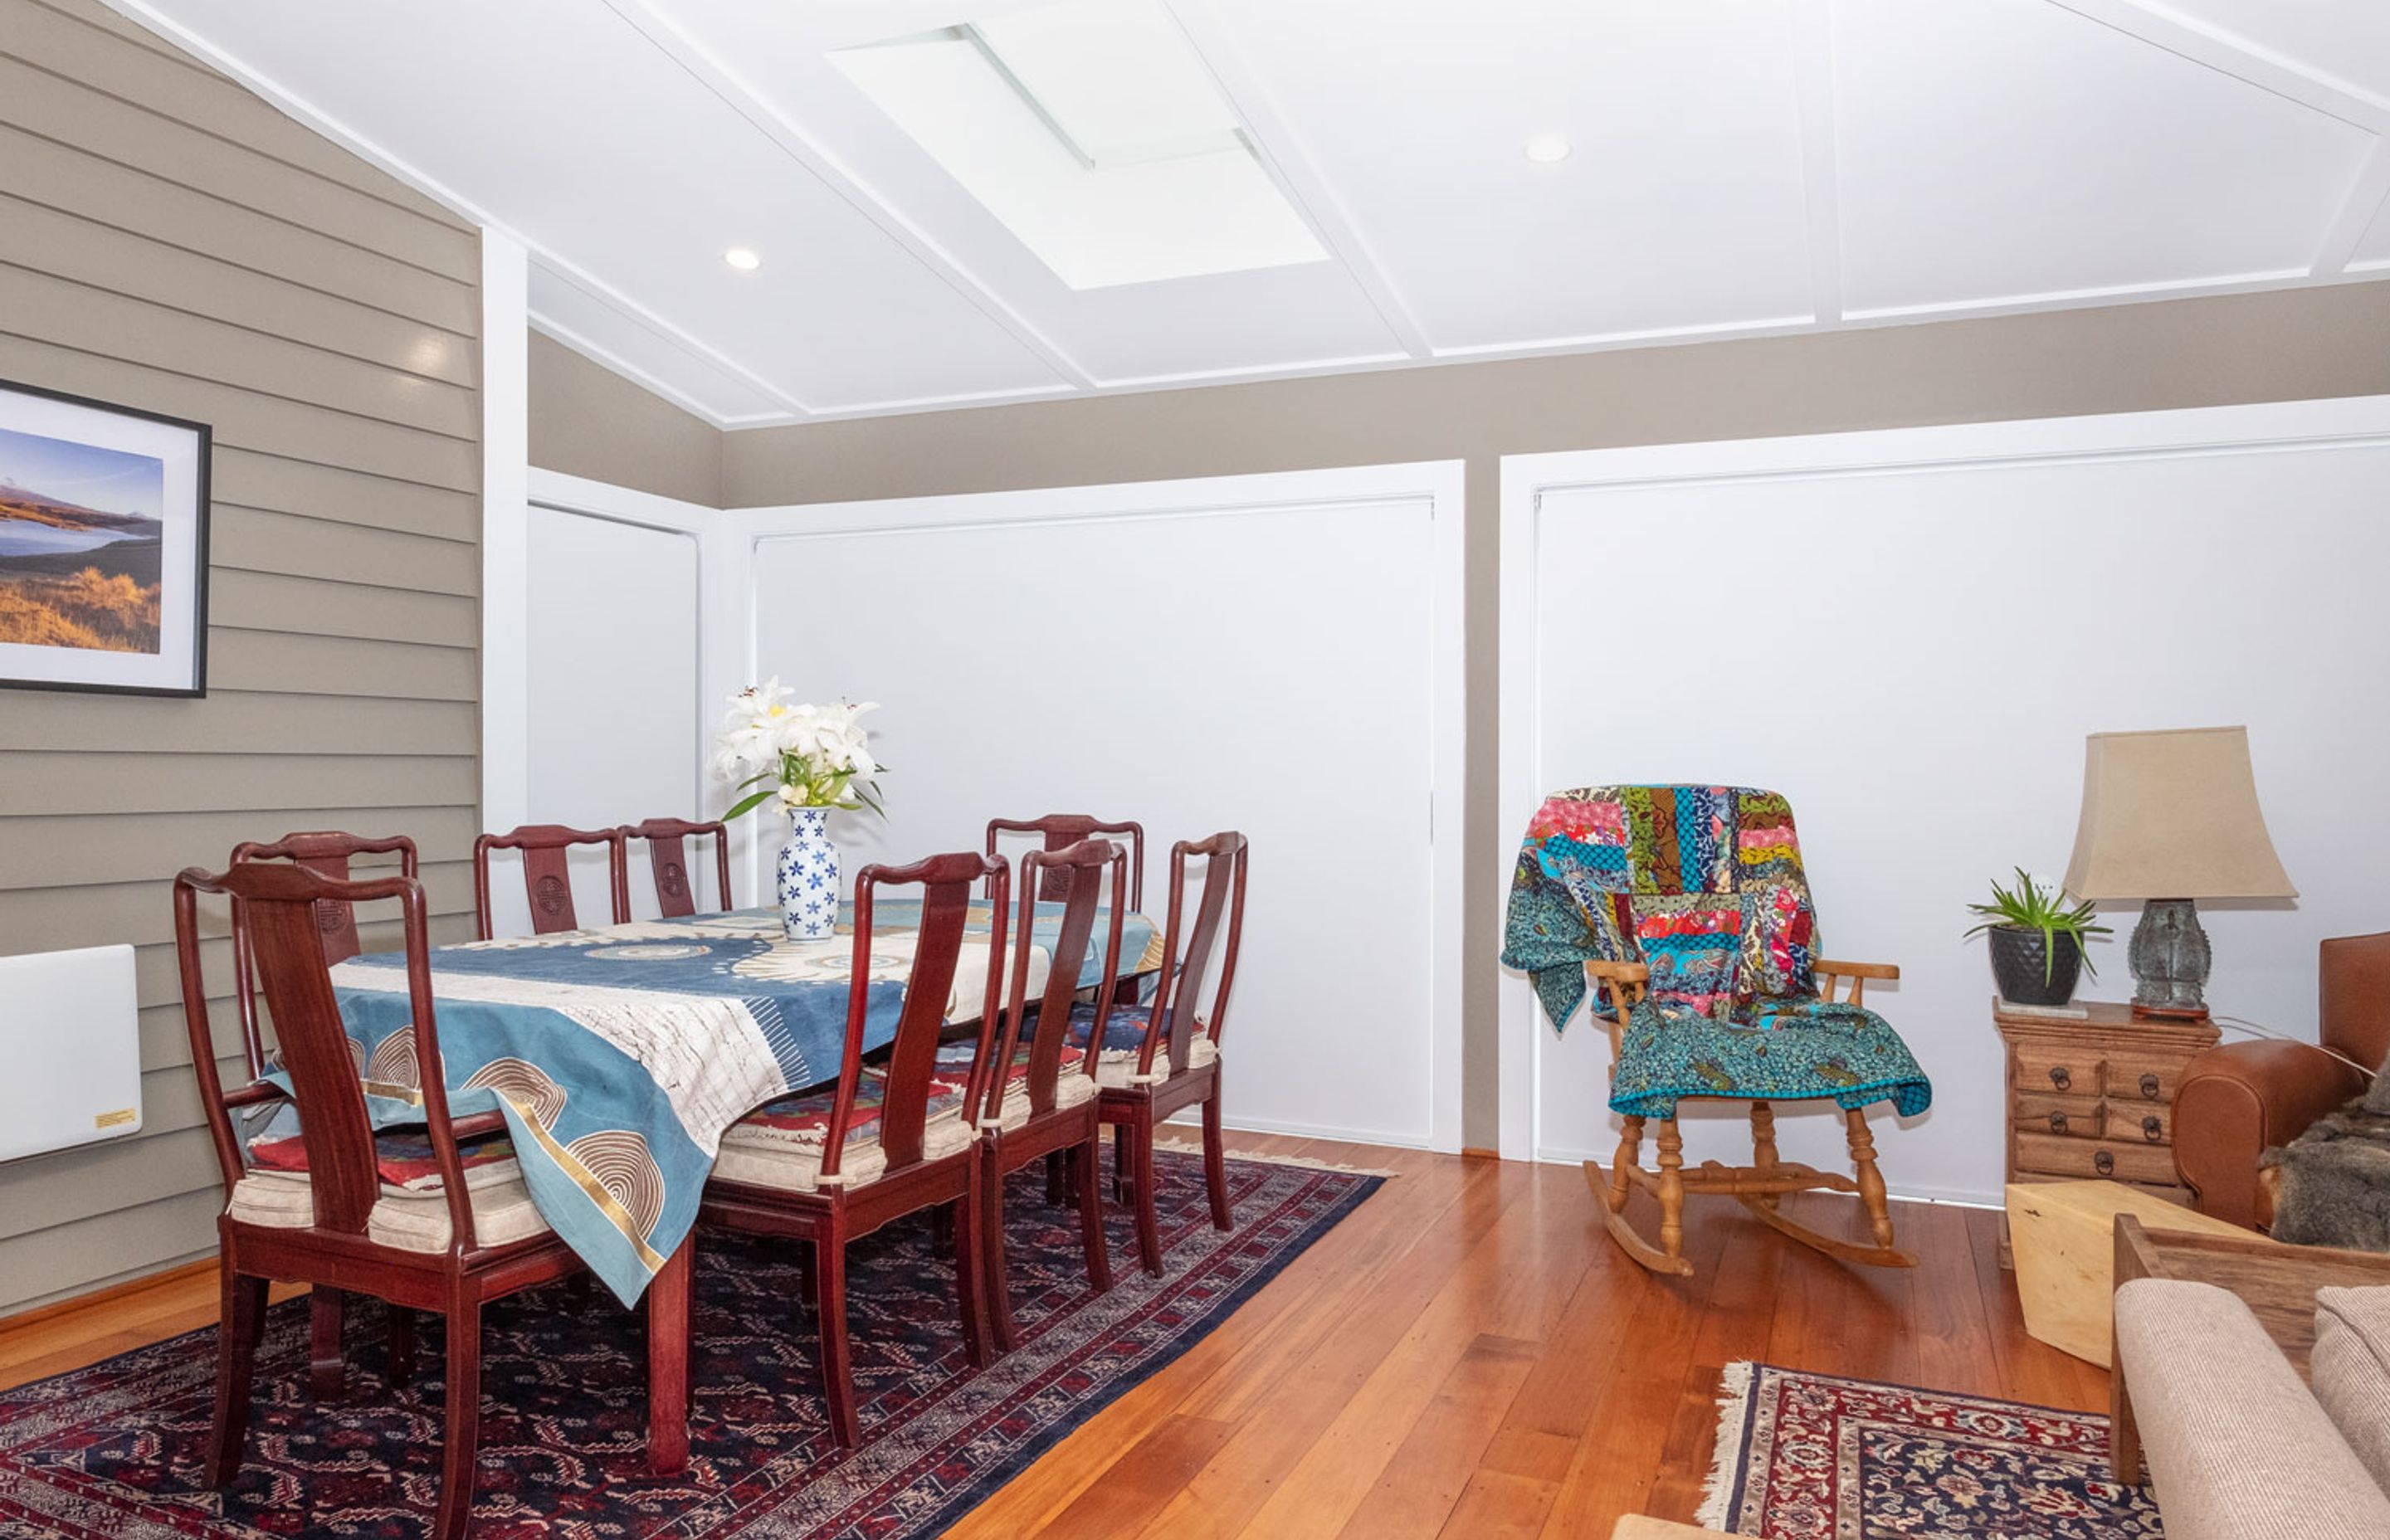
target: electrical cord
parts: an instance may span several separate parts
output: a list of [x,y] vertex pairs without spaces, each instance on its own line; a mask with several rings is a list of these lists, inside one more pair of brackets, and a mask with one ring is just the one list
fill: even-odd
[[2323,1053],[2355,1069],[2370,1082],[2379,1077],[2380,1067],[2367,1066],[2329,1046],[2288,1034],[2243,1019],[2218,1015],[2212,1018],[2217,1023],[2232,1027],[2254,1036],[2284,1042],[2297,1043]]

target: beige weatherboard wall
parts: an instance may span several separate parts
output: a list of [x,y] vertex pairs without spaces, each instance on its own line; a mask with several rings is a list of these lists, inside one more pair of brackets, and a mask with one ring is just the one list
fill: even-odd
[[[185,865],[221,866],[234,842],[317,827],[411,834],[419,842],[440,936],[470,934],[469,849],[477,825],[481,432],[480,240],[463,223],[90,0],[0,0],[0,378],[212,423],[215,434],[209,695],[195,700],[0,690],[0,949],[11,954],[123,942],[136,946],[146,1126],[139,1137],[0,1163],[0,1315],[211,1251],[221,1189],[196,1095],[173,970],[169,879]],[[218,1050],[238,1060],[226,1002],[217,1000]],[[222,987],[225,943],[208,959]]]

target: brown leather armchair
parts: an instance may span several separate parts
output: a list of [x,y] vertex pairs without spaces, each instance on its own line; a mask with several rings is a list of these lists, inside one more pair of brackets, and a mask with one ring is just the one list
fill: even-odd
[[[2289,1143],[2319,1118],[2365,1090],[2366,1079],[2349,1065],[2308,1044],[2255,1039],[2223,1045],[2194,1057],[2186,1071],[2174,1105],[2177,1165],[2202,1213],[2233,1223],[2264,1229],[2273,1218],[2273,1185],[2260,1180],[2259,1157],[2266,1149]],[[2378,1067],[2390,1050],[2390,931],[2371,935],[2326,940],[2319,946],[2319,1034],[2322,1044],[2362,1064]]]

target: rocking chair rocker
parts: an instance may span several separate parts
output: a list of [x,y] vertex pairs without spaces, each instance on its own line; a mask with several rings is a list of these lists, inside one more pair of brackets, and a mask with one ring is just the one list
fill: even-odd
[[[1770,1228],[1832,1256],[1871,1266],[1915,1266],[1916,1256],[1898,1248],[1865,1109],[1882,1099],[1912,1115],[1930,1103],[1931,1086],[1893,1029],[1863,1006],[1867,982],[1898,980],[1897,967],[1814,958],[1815,925],[1789,807],[1780,795],[1739,788],[1627,787],[1569,790],[1548,799],[1532,825],[1514,880],[1503,961],[1532,972],[1547,1014],[1561,1027],[1589,989],[1613,1048],[1611,1105],[1625,1120],[1613,1169],[1583,1163],[1610,1235],[1630,1257],[1654,1273],[1690,1277],[1695,1268],[1683,1252],[1683,1203],[1688,1193],[1733,1196]],[[1827,1097],[1842,1106],[1855,1172],[1850,1177],[1780,1158],[1777,1148],[1774,1102]],[[1686,1098],[1749,1101],[1754,1153],[1751,1165],[1685,1164],[1676,1103]],[[1872,1240],[1844,1239],[1818,1231],[1781,1212],[1782,1196],[1814,1189],[1858,1196]],[[1625,1217],[1637,1188],[1655,1198],[1661,1215],[1656,1243]],[[1647,1122],[1656,1123],[1657,1171],[1638,1164]]]

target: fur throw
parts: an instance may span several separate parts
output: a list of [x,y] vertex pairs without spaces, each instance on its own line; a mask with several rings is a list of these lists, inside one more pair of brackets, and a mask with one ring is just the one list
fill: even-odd
[[2271,1236],[2279,1241],[2390,1252],[2390,1075],[2384,1075],[2367,1095],[2321,1118],[2289,1146],[2268,1150],[2260,1164],[2280,1167],[2281,1186]]

